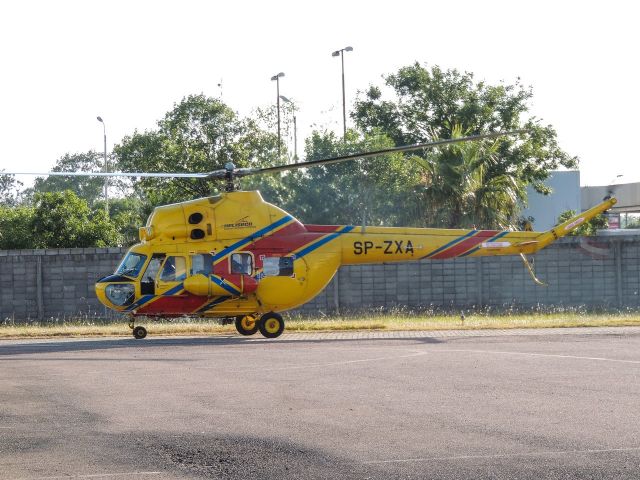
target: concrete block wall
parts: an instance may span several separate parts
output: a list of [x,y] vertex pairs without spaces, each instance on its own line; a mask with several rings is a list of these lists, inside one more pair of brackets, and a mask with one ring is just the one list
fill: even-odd
[[[342,267],[324,291],[297,311],[312,315],[332,314],[337,310],[382,309],[405,307],[411,309],[454,309],[505,308],[532,309],[540,307],[582,307],[611,309],[640,307],[640,237],[633,236],[565,238],[533,256],[538,277],[548,283],[547,287],[535,286],[519,257],[490,257]],[[126,249],[116,248],[72,249],[0,251],[0,321],[38,319],[60,319],[72,317],[105,317],[105,310],[95,297],[94,284],[97,279],[112,272],[124,255]],[[109,311],[108,316],[116,316]]]
[[329,313],[338,310],[402,307],[413,309],[478,309],[482,308],[531,310],[539,308],[570,307],[585,307],[593,309],[637,309],[640,305],[640,236],[617,236],[615,237],[565,238],[532,256],[537,276],[549,285],[545,287],[534,285],[519,256],[468,258],[397,264],[342,267],[334,279],[320,295],[297,310],[306,314]]
[[[127,250],[120,248],[85,248],[83,249],[60,249],[0,251],[0,320],[61,319],[72,317],[105,317],[105,310],[95,296],[94,285],[96,280],[112,272]],[[114,316],[109,311],[107,316]]]

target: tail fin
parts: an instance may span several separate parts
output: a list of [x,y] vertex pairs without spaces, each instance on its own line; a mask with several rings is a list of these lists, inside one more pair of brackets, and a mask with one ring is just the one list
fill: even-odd
[[577,214],[561,224],[554,227],[550,230],[541,234],[536,240],[537,243],[536,250],[543,248],[558,239],[565,236],[577,228],[581,225],[595,217],[599,214],[609,209],[618,202],[615,198],[608,198],[599,204],[583,212]]

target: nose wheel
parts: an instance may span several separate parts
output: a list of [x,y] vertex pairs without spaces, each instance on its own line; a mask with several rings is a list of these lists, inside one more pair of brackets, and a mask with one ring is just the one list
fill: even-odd
[[285,324],[282,316],[277,313],[273,312],[269,312],[260,317],[259,328],[260,332],[264,337],[269,338],[276,338],[280,336],[284,330]]
[[142,326],[138,326],[134,328],[133,329],[133,336],[137,339],[142,339],[146,337],[147,335],[147,330]]

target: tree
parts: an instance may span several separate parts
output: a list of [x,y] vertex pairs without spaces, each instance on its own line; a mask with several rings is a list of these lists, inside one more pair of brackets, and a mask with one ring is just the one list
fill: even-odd
[[[568,235],[573,236],[594,236],[597,234],[597,230],[608,228],[608,223],[605,215],[601,214],[581,225],[576,229],[570,232]],[[559,215],[557,225],[563,223],[576,215],[576,210],[566,210]]]
[[[472,74],[450,70],[444,71],[436,66],[429,69],[416,63],[386,77],[385,82],[395,93],[395,98],[383,99],[382,89],[372,85],[365,94],[358,97],[352,117],[360,129],[366,133],[373,133],[376,129],[387,135],[398,145],[422,142],[440,138],[452,138],[455,128],[469,135],[519,129],[526,129],[526,134],[501,138],[496,142],[485,142],[484,150],[493,160],[482,160],[481,182],[492,194],[485,197],[489,203],[474,202],[486,212],[499,196],[510,196],[521,191],[523,186],[530,183],[541,193],[549,192],[543,183],[551,170],[561,167],[576,168],[578,158],[570,156],[559,148],[554,128],[527,114],[532,92],[517,81],[514,85],[490,85],[482,81],[476,82]],[[467,147],[453,147],[437,152],[430,151],[423,156],[432,167],[428,168],[424,180],[430,183],[434,171],[443,171],[448,163],[460,165],[467,163],[461,157]],[[451,188],[441,188],[437,199],[438,187],[434,185],[429,198],[438,205],[451,205]],[[455,212],[449,212],[436,223],[454,227],[448,219],[455,219]],[[461,183],[453,186],[464,192],[465,186]],[[470,176],[458,174],[460,182]],[[500,216],[506,218],[511,214],[505,211]],[[480,215],[478,219],[484,221],[486,216]],[[476,182],[481,172],[477,171]],[[496,202],[499,209],[502,202]]]
[[23,184],[14,178],[16,177],[12,175],[0,175],[0,206],[8,206],[15,205],[19,202],[20,196],[20,189]]
[[[158,124],[157,130],[141,133],[136,131],[133,135],[124,138],[123,142],[114,149],[118,165],[123,171],[156,172],[206,172],[223,168],[226,163],[232,162],[238,167],[254,167],[272,165],[277,153],[277,137],[260,129],[254,120],[241,118],[221,101],[202,95],[190,95],[174,106]],[[136,180],[132,185],[147,205],[155,205],[186,200],[210,195],[216,187],[221,188],[221,184],[205,179],[147,179]]]
[[67,190],[63,192],[53,192],[35,193],[34,200],[33,215],[30,223],[32,236],[34,240],[34,248],[66,248],[115,246],[120,244],[121,240],[115,227],[102,209],[92,213],[86,201],[80,198],[73,191]]
[[[425,206],[422,214],[427,224],[444,226],[450,228],[481,226],[485,228],[507,228],[516,222],[520,206],[526,198],[525,186],[513,169],[499,173],[491,169],[501,161],[498,154],[499,140],[491,142],[469,142],[451,145],[438,151],[429,151],[424,158],[414,157],[422,167],[424,188],[420,192],[421,204]],[[456,138],[468,135],[462,131],[460,126],[455,126],[452,130],[452,137]]]
[[0,250],[25,249],[35,248],[34,237],[31,231],[34,209],[30,206],[12,206],[0,205]]
[[[33,192],[62,192],[66,190],[71,190],[80,198],[84,199],[89,205],[93,205],[103,195],[105,178],[86,176],[87,177],[73,176],[49,176],[45,178],[37,178],[34,183]],[[84,153],[70,154],[66,154],[57,160],[55,165],[51,171],[58,172],[65,171],[94,172],[103,170],[103,155],[94,151],[89,151]],[[114,183],[111,179],[109,183]]]
[[[383,225],[406,224],[412,216],[411,213],[415,207],[413,203],[412,189],[419,181],[416,170],[409,165],[402,155],[396,154],[362,160],[358,160],[332,165],[314,167],[304,171],[291,172],[282,179],[292,193],[292,200],[284,207],[307,223],[336,224],[360,224],[364,222],[370,225]],[[390,139],[378,134],[363,136],[354,131],[349,131],[346,140],[339,138],[332,132],[315,132],[306,141],[306,159],[312,160],[381,149],[392,146]]]

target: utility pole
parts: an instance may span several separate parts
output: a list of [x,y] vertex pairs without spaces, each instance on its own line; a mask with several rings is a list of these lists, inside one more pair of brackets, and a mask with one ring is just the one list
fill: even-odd
[[[103,125],[104,151],[104,173],[108,173],[107,154],[107,145],[106,128],[105,123],[101,117],[102,116],[97,116],[97,120]],[[109,217],[108,196],[108,178],[109,177],[105,176],[104,188],[105,206],[105,210],[107,217]]]
[[343,140],[346,140],[346,104],[345,85],[344,62],[344,52],[348,52],[353,51],[353,48],[350,46],[345,47],[345,48],[332,52],[333,57],[341,56],[342,76],[342,92],[343,114]]
[[276,81],[277,89],[277,123],[278,145],[278,160],[281,156],[281,130],[280,107],[279,81],[280,78],[286,75],[282,72],[281,72],[271,77],[271,81]]

